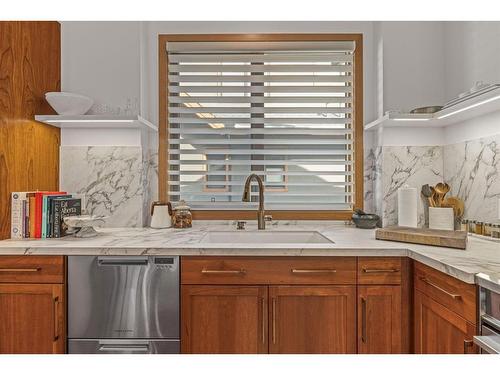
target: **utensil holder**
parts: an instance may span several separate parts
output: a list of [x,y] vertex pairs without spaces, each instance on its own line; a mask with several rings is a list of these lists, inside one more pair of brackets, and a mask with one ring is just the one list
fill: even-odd
[[429,207],[429,229],[448,230],[454,230],[455,226],[454,222],[454,217],[453,208],[437,207]]

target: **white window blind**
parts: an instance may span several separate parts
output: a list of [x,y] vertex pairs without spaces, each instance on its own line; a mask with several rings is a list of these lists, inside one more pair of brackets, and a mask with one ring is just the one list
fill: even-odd
[[[346,48],[343,42],[342,48],[326,50],[318,49],[312,51],[281,48],[276,50],[210,50],[206,48],[174,49],[168,53],[168,175],[169,197],[172,201],[185,200],[195,209],[248,209],[256,203],[243,203],[241,199],[245,180],[250,173],[261,175],[266,187],[266,209],[285,210],[352,210],[354,193],[353,132],[353,48]],[[258,191],[253,187],[252,202],[257,202]]]

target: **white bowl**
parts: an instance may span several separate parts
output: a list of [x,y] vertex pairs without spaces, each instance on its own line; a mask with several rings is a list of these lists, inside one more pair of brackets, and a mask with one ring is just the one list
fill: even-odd
[[93,99],[82,95],[72,93],[64,92],[49,92],[44,95],[47,101],[56,112],[60,115],[83,115],[90,109],[93,104]]

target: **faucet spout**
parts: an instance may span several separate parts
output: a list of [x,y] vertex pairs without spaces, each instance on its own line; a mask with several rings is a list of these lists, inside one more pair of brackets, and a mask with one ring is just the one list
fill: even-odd
[[242,199],[243,202],[250,202],[251,192],[251,183],[254,178],[257,181],[259,190],[259,207],[257,213],[258,229],[261,230],[265,229],[265,221],[264,198],[264,185],[262,179],[256,174],[250,174],[247,178],[245,182],[243,194]]

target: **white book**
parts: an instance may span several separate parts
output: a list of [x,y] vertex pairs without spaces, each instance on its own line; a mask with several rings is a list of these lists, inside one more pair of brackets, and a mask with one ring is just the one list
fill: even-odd
[[26,192],[13,192],[11,195],[11,239],[22,239],[23,237],[24,216],[23,213],[23,200],[26,200]]

